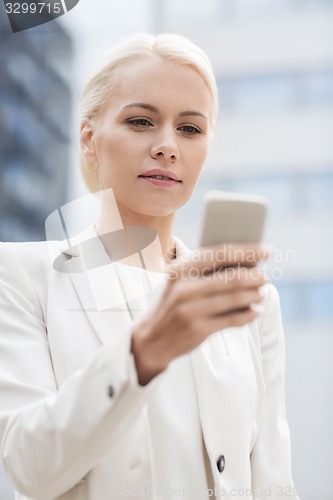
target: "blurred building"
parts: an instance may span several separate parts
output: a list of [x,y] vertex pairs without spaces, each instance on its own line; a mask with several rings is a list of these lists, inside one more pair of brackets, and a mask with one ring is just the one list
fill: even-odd
[[[56,21],[25,31],[13,34],[1,5],[0,7],[0,138],[0,240],[9,241],[34,240],[45,239],[45,219],[55,209],[62,205],[66,199],[69,163],[68,161],[71,100],[71,89],[68,82],[70,77],[73,54],[72,40],[60,24]],[[11,500],[14,496],[0,467],[0,500]]]
[[223,22],[209,38],[210,50],[217,73],[221,100],[221,117],[216,132],[216,137],[209,163],[214,179],[214,184],[226,189],[262,194],[268,197],[271,211],[267,238],[281,250],[294,249],[294,262],[282,261],[283,283],[278,283],[283,302],[285,318],[291,322],[302,317],[302,321],[333,320],[333,267],[331,250],[333,242],[333,48],[333,1],[329,0],[257,0],[251,1],[220,2],[220,18]]
[[68,82],[73,54],[72,40],[60,23],[54,21],[32,29],[13,34],[4,12],[0,16],[0,63],[1,67],[0,88],[0,133],[1,137],[0,154],[0,240],[9,240],[13,241],[45,239],[44,223],[47,216],[66,200],[68,163],[70,113],[71,109],[71,90]]

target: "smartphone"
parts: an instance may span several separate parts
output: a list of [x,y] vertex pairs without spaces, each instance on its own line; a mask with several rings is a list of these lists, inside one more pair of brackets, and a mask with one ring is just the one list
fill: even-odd
[[226,243],[259,243],[263,236],[264,229],[267,212],[267,202],[264,197],[240,193],[236,193],[223,191],[209,191],[204,198],[204,213],[200,241],[201,247]]

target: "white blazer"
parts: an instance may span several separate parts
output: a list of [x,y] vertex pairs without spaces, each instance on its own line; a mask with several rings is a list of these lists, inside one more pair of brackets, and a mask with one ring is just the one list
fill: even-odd
[[[123,486],[125,477],[137,495],[157,500],[164,498],[153,493],[154,462],[146,443],[153,439],[162,444],[164,434],[151,436],[145,420],[145,409],[165,374],[160,375],[145,387],[138,386],[130,347],[131,331],[133,320],[127,308],[121,307],[124,302],[123,292],[132,288],[131,273],[135,273],[135,267],[128,271],[128,278],[117,275],[117,263],[110,272],[114,275],[111,285],[106,263],[95,269],[90,264],[101,250],[89,240],[87,244],[75,244],[67,249],[63,242],[0,243],[0,427],[1,450],[4,466],[20,500],[119,500],[125,497]],[[277,291],[269,284],[265,289],[264,313],[253,324],[214,333],[190,354],[194,375],[201,427],[213,478],[216,498],[252,498],[256,500],[276,500],[298,498],[291,479],[290,445],[284,398],[284,339]],[[130,297],[139,312],[145,309],[144,297]],[[79,236],[76,242],[87,241],[92,234],[88,231]],[[91,286],[97,279],[107,287],[102,291]],[[102,304],[106,296],[112,301],[111,308]],[[178,253],[186,252],[185,247],[178,241]]]

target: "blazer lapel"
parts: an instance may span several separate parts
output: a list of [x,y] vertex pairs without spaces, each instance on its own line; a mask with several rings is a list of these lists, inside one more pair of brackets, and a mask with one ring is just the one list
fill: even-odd
[[93,227],[92,226],[69,241],[65,240],[61,245],[61,254],[54,260],[54,268],[60,272],[66,273],[71,281],[84,313],[87,317],[95,333],[102,344],[113,341],[115,335],[121,335],[130,331],[133,321],[141,317],[148,305],[153,300],[161,293],[166,277],[160,273],[152,273],[138,267],[134,267],[111,261]]

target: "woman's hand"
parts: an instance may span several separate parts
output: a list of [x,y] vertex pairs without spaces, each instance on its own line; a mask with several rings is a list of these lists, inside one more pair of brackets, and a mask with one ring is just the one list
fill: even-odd
[[169,278],[161,298],[155,306],[134,328],[132,338],[132,350],[135,360],[139,383],[145,385],[156,375],[164,370],[172,360],[193,350],[212,333],[218,330],[230,327],[241,326],[254,320],[258,314],[258,304],[263,300],[259,290],[266,282],[261,271],[255,265],[269,256],[269,252],[258,245],[221,245],[202,249],[194,254],[187,260],[171,264],[169,268]]

